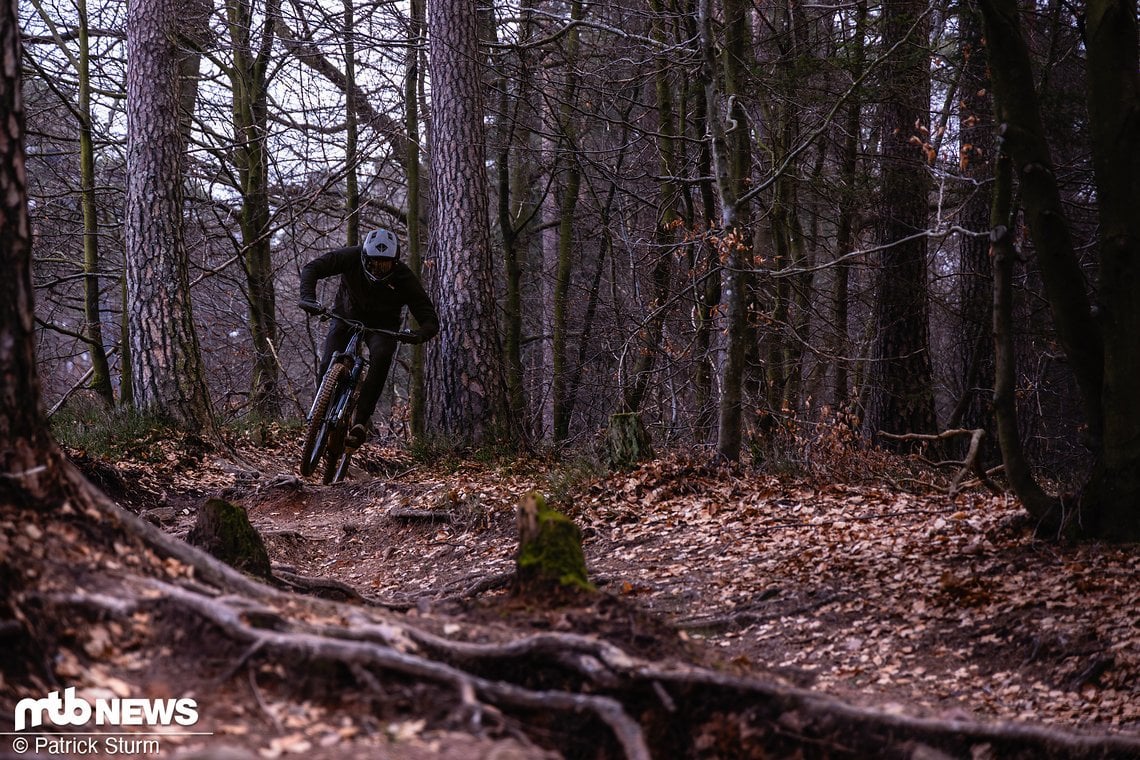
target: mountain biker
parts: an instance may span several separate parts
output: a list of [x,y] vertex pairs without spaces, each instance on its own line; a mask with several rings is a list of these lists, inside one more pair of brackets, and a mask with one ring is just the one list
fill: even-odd
[[[403,309],[406,305],[419,325],[419,330],[401,332],[400,342],[421,343],[435,336],[439,330],[438,316],[420,281],[410,268],[399,259],[400,248],[397,236],[387,229],[374,229],[366,235],[362,244],[332,250],[311,261],[301,269],[299,307],[309,314],[320,314],[325,310],[315,295],[318,280],[340,274],[340,283],[335,296],[335,312],[370,328],[395,331],[399,329]],[[346,449],[356,450],[367,438],[367,427],[378,401],[397,347],[397,338],[379,333],[366,333],[364,337],[369,351],[370,365],[362,384],[352,426],[345,438]],[[317,379],[318,387],[336,351],[343,350],[349,341],[351,330],[343,320],[333,317],[325,341]]]

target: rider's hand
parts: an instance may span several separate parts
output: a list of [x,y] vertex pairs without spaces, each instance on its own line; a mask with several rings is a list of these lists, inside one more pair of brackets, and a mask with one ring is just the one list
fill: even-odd
[[419,344],[423,342],[423,336],[419,331],[411,330],[404,330],[399,332],[397,339],[398,340],[403,343],[414,344]]
[[302,299],[298,304],[300,309],[311,315],[318,315],[324,312],[324,307],[318,302],[306,299]]

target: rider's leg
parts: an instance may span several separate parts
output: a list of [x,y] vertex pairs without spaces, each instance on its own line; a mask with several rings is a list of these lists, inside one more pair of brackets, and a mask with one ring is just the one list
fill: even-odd
[[317,374],[317,384],[318,388],[335,352],[343,350],[347,345],[351,332],[347,324],[338,319],[333,319],[326,336],[321,359]]
[[355,423],[367,426],[378,402],[385,381],[388,376],[397,345],[394,338],[380,334],[368,334],[367,339],[370,365],[363,382],[354,418]]

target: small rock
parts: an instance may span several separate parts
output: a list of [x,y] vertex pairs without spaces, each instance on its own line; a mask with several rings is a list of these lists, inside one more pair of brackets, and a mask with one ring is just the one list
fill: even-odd
[[177,516],[177,511],[172,507],[159,507],[148,511],[143,514],[143,518],[157,525],[174,521]]

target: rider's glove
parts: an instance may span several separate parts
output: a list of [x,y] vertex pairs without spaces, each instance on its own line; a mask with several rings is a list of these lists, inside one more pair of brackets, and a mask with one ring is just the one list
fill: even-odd
[[318,315],[323,313],[324,309],[322,305],[314,300],[302,299],[298,304],[300,309],[311,315]]
[[404,330],[398,333],[397,341],[398,340],[403,343],[414,344],[419,344],[423,342],[423,336],[419,331],[413,330]]

